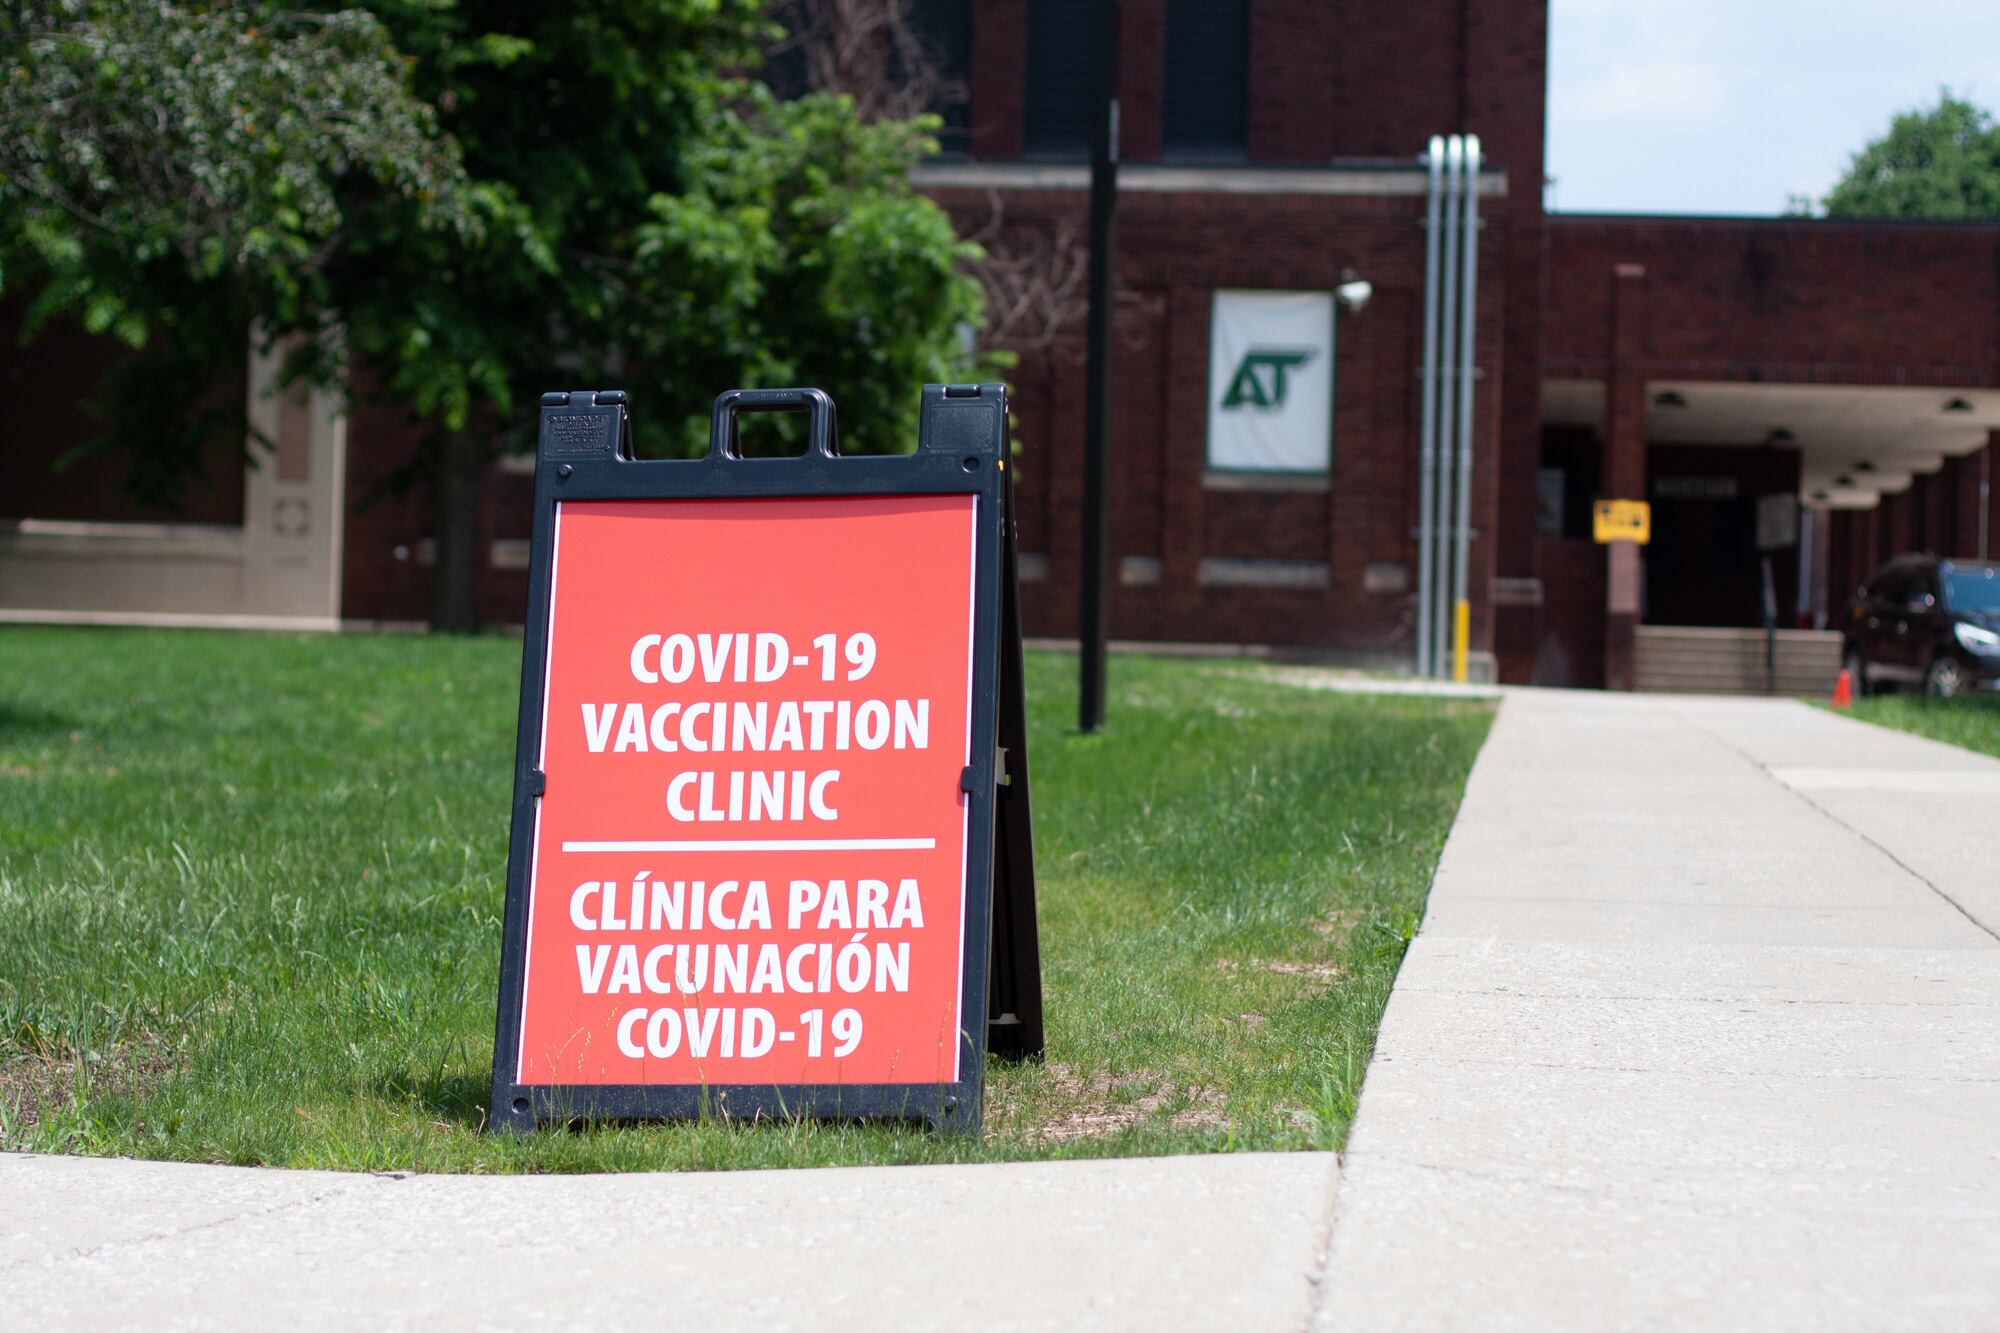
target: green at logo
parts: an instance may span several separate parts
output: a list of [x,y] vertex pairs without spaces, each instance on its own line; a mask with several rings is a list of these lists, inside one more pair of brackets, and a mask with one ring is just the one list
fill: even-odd
[[1288,390],[1287,372],[1308,363],[1316,354],[1316,349],[1251,348],[1246,354],[1233,375],[1220,407],[1226,409],[1247,405],[1268,410],[1282,409]]

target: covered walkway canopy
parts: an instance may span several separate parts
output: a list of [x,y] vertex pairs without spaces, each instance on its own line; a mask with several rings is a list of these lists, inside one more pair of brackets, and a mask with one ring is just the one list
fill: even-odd
[[[1792,449],[1799,455],[1798,495],[1802,504],[1831,509],[1872,509],[1884,498],[1907,491],[1918,477],[1941,474],[1950,462],[1978,454],[2000,428],[2000,389],[1767,383],[1664,379],[1646,382],[1645,437],[1648,445]],[[1552,379],[1544,383],[1545,424],[1595,429],[1604,417],[1604,386],[1601,381]]]
[[[1564,666],[1571,682],[1630,687],[1639,625],[1726,626],[1762,624],[1768,579],[1782,626],[1826,626],[1855,586],[1886,558],[1916,549],[1963,557],[1995,554],[1994,457],[2000,437],[2000,226],[1769,219],[1551,218],[1550,296],[1545,336],[1538,526],[1541,582],[1597,598],[1594,616],[1545,616],[1540,662]],[[1590,498],[1647,499],[1654,507],[1654,543],[1645,550],[1588,548]]]

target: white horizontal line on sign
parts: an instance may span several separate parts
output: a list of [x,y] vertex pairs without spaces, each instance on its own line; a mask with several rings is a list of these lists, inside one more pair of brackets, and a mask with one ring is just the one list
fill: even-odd
[[731,852],[909,850],[930,850],[936,847],[935,837],[915,838],[787,839],[644,841],[565,841],[562,845],[563,852]]

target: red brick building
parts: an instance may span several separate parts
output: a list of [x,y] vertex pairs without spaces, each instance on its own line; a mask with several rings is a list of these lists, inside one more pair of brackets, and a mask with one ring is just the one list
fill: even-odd
[[[1120,575],[1112,624],[1118,637],[1296,645],[1358,662],[1409,665],[1413,644],[1426,180],[1419,158],[1431,134],[1477,133],[1487,155],[1479,262],[1470,597],[1473,646],[1506,681],[1631,684],[1641,613],[1609,610],[1608,551],[1590,538],[1589,502],[1598,496],[1649,499],[1660,523],[1638,583],[1648,623],[1746,628],[1762,621],[1756,501],[1789,495],[1808,515],[1772,561],[1784,625],[1815,625],[1880,559],[1903,549],[1989,554],[1996,509],[1987,432],[2000,424],[2000,227],[1545,216],[1542,205],[1547,6],[1534,0],[1403,5],[1125,0],[1122,53],[1113,531]],[[971,7],[963,160],[925,168],[925,185],[972,230],[999,214],[1010,229],[1078,228],[1086,206],[1080,101],[1070,108],[1067,140],[1034,111],[1038,82],[1082,81],[1083,16],[1031,0],[982,0]],[[1213,294],[1228,289],[1326,290],[1357,274],[1375,288],[1365,312],[1339,320],[1331,460],[1323,476],[1229,474],[1206,465],[1208,348]],[[1013,379],[1023,457],[1023,543],[1046,561],[1025,602],[1037,633],[1074,632],[1081,480],[1082,334],[1073,324],[1048,347],[1027,351]],[[1176,51],[1181,23],[1213,58]]]
[[[1819,625],[1878,560],[1907,549],[1997,555],[1992,432],[2000,428],[2000,226],[1545,215],[1546,1],[1123,0],[1114,408],[1114,637],[1281,645],[1360,664],[1408,668],[1415,646],[1429,175],[1421,157],[1432,135],[1477,134],[1486,158],[1479,178],[1468,580],[1474,669],[1510,681],[1619,686],[1679,683],[1672,658],[1690,626],[1742,631],[1761,624],[1766,561],[1784,625]],[[26,488],[0,516],[0,583],[0,614],[285,614],[323,622],[421,619],[426,603],[427,509],[380,491],[409,448],[398,422],[267,403],[292,450],[290,467],[221,480],[196,502],[204,522],[115,534],[124,516],[69,511],[61,488]],[[1043,316],[1013,325],[1026,614],[1036,635],[1074,633],[1080,546],[1083,327],[1075,282],[1085,215],[1089,6],[1070,0],[924,0],[917,8],[968,96],[946,108],[945,155],[920,169],[917,182],[1041,291]],[[1329,422],[1316,464],[1275,470],[1220,465],[1212,433],[1220,293],[1323,294],[1356,279],[1373,286],[1366,309],[1328,317]],[[480,601],[490,619],[514,621],[524,600],[527,478],[502,468],[489,487]],[[1588,518],[1593,498],[1647,499],[1655,536],[1645,551],[1596,545]],[[79,576],[92,551],[124,540],[148,547],[151,578]],[[176,541],[206,546],[205,591],[191,600],[165,587]],[[44,456],[77,426],[58,404],[43,411],[27,453]],[[310,598],[257,577],[293,542]],[[250,535],[223,578],[231,524]]]

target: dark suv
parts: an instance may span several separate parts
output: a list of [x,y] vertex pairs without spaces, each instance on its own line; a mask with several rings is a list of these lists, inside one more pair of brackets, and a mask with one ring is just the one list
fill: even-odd
[[1844,628],[1844,662],[1856,693],[1867,693],[1890,682],[1921,687],[1927,696],[1946,697],[1974,691],[2000,689],[2000,564],[1960,561],[1913,555],[1901,557],[1884,566],[1853,599]]

